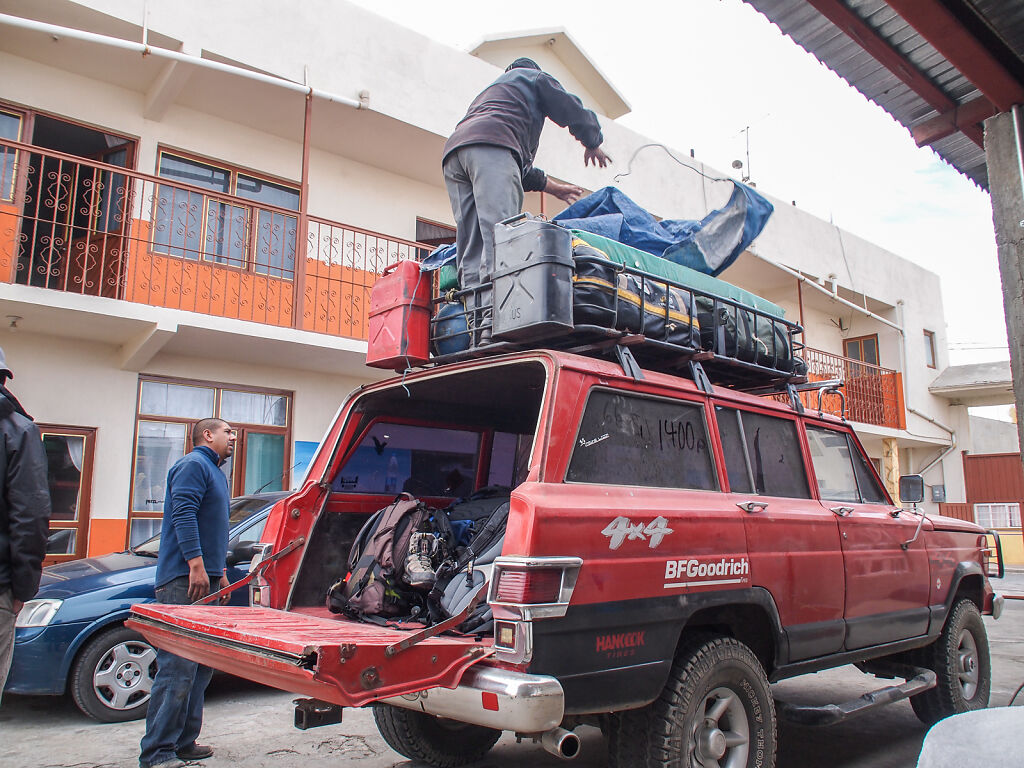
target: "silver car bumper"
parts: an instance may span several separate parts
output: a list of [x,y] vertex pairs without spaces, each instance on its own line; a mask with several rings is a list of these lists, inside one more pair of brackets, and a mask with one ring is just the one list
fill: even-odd
[[564,713],[564,695],[560,683],[553,677],[533,675],[481,665],[477,665],[467,670],[456,689],[433,688],[417,693],[383,699],[382,703],[499,730],[506,730],[522,733],[538,733],[547,731],[561,724]]

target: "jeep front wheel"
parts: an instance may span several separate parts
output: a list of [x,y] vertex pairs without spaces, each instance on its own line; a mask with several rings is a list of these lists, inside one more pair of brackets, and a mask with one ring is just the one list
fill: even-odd
[[648,736],[648,765],[706,768],[772,768],[775,764],[776,740],[776,715],[768,681],[759,660],[747,646],[730,637],[695,639],[680,650],[661,696],[651,705]]
[[938,639],[931,645],[923,649],[923,666],[935,671],[937,680],[936,687],[912,697],[911,702],[914,712],[922,722],[929,725],[951,715],[985,708],[988,704],[991,685],[991,664],[986,630],[980,612],[972,600],[964,599],[955,604]]
[[413,761],[420,761],[436,768],[455,768],[480,760],[495,745],[502,731],[435,717],[422,712],[404,709],[385,704],[373,704],[373,715],[380,734],[392,749]]

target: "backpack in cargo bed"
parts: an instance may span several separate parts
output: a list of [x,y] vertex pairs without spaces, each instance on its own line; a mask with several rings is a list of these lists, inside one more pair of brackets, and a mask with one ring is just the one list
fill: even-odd
[[332,612],[345,614],[353,618],[373,620],[419,615],[424,609],[424,594],[410,587],[404,577],[411,537],[429,521],[432,510],[409,494],[404,492],[393,503],[373,514],[359,532],[350,550],[347,566],[348,574],[329,588],[327,595],[327,606]]
[[[452,554],[437,567],[435,585],[428,596],[428,606],[433,620],[441,621],[460,613],[490,576],[494,561],[501,553],[510,505],[510,488],[503,486],[488,486],[477,491],[466,500],[457,502],[444,510],[442,526],[449,525],[448,547],[442,547]],[[470,615],[458,628],[463,633],[485,633],[493,630],[493,619],[489,604],[482,600]]]
[[[347,576],[331,586],[326,596],[329,610],[360,620],[382,624],[395,620],[410,619],[430,625],[460,614],[489,577],[493,561],[501,552],[509,509],[510,489],[503,486],[491,486],[479,490],[465,500],[459,500],[444,510],[434,510],[406,494],[370,517],[358,534],[349,553]],[[463,632],[486,632],[492,629],[491,610],[483,600],[458,629]]]

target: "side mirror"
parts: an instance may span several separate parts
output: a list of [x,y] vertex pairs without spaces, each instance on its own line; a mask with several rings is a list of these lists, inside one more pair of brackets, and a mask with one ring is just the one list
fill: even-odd
[[914,504],[921,503],[924,499],[924,484],[923,477],[918,474],[900,476],[899,484],[899,495],[902,502]]
[[227,566],[233,566],[243,562],[248,562],[252,560],[256,553],[256,545],[251,544],[240,545],[227,551],[225,562]]

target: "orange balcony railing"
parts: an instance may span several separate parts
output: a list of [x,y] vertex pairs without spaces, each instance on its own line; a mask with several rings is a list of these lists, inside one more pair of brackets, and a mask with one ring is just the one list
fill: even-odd
[[415,258],[429,246],[309,216],[306,242],[301,242],[299,212],[164,179],[115,166],[15,142],[0,140],[0,280],[4,281],[355,338],[366,339],[369,292],[386,265],[400,259]]
[[[906,425],[901,372],[896,371],[813,348],[805,348],[803,354],[808,366],[808,378],[810,382],[843,379],[846,410],[845,416],[847,420],[904,430]],[[839,396],[826,394],[822,400],[822,410],[839,416],[842,407],[842,400]],[[807,408],[816,410],[818,406],[818,391],[810,390],[799,393]]]

